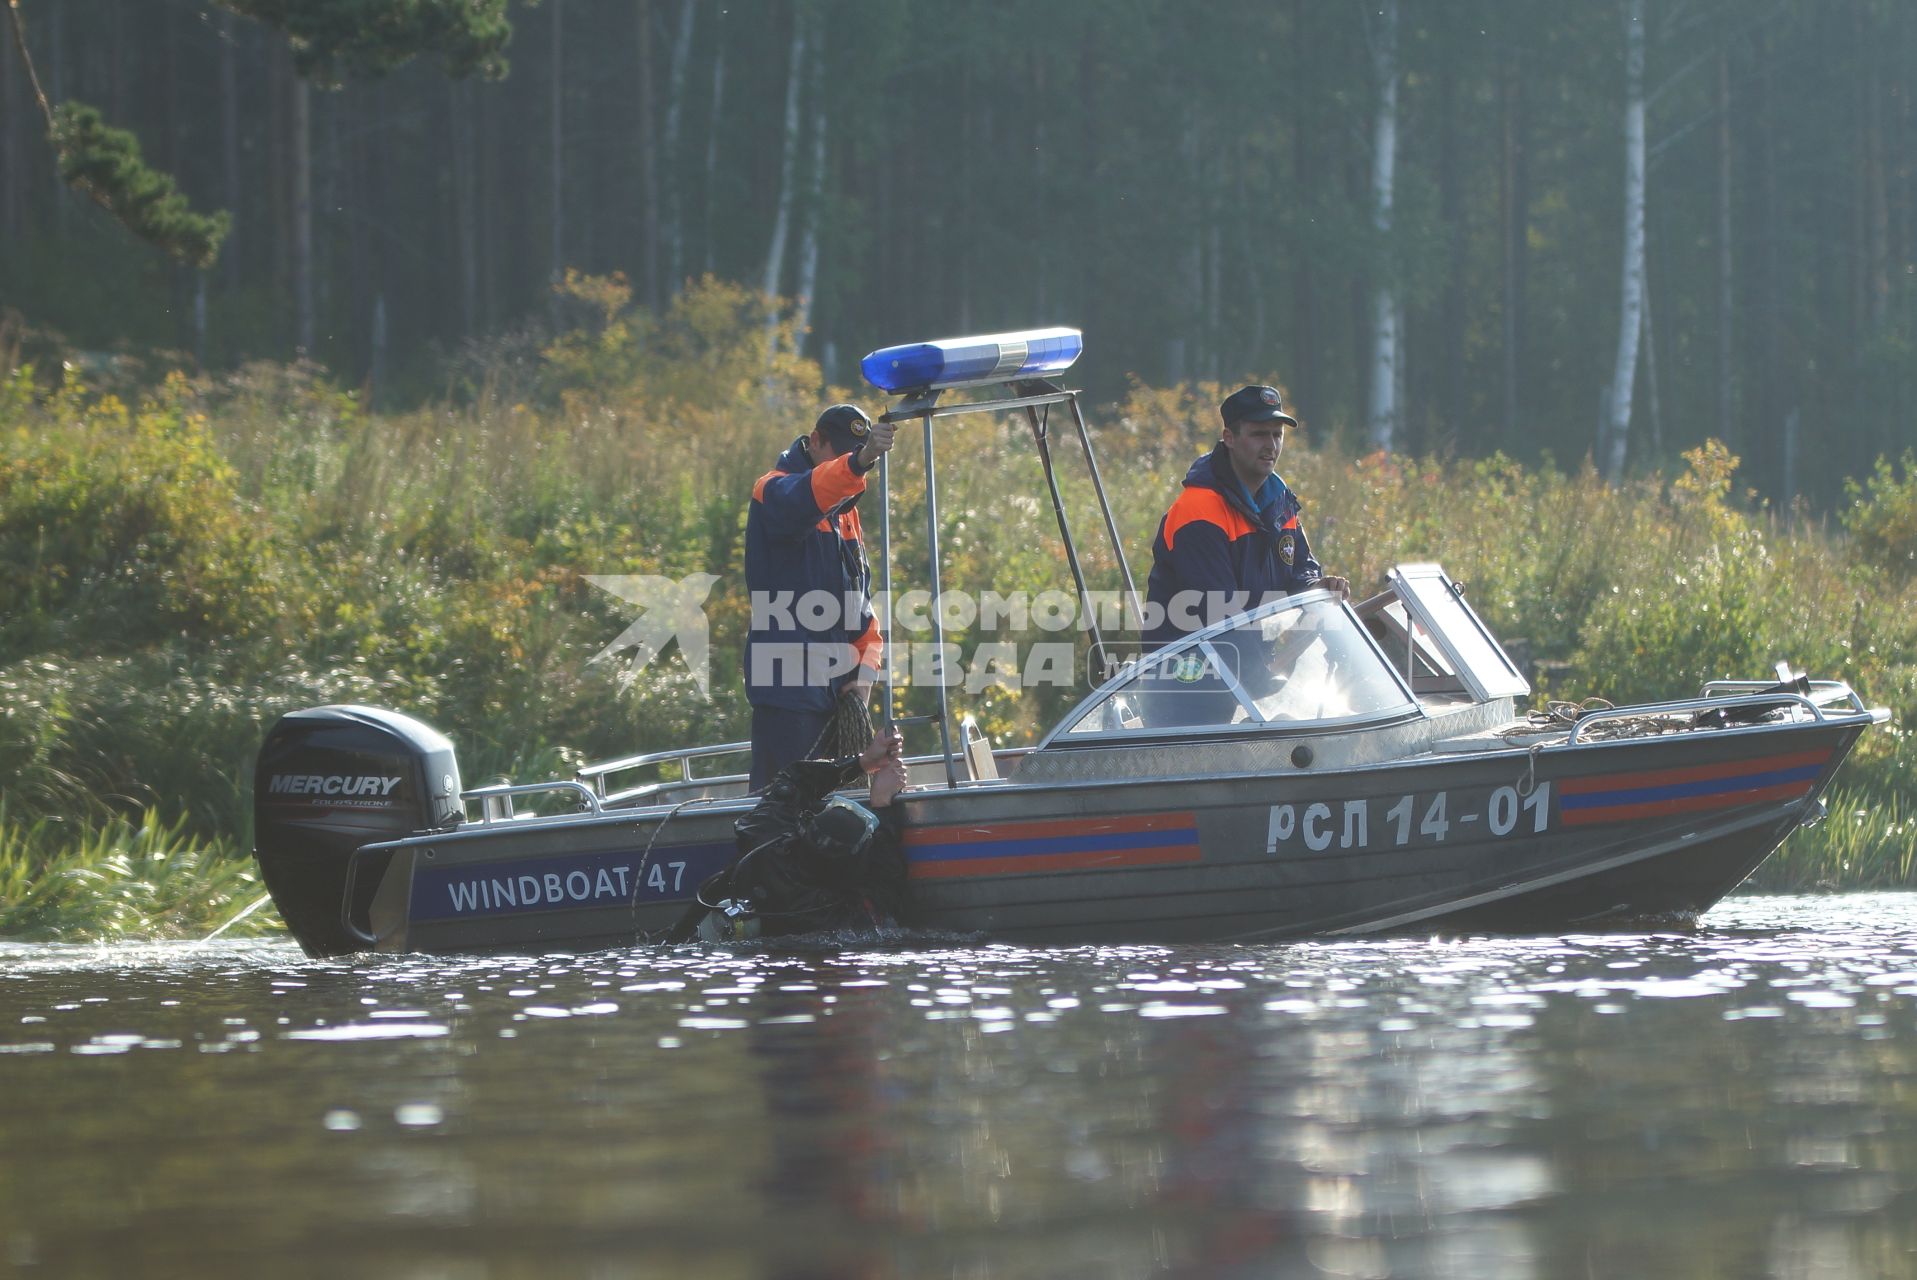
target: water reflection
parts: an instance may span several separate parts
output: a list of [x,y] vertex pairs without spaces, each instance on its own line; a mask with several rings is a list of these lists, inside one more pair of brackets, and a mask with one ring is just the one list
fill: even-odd
[[0,1265],[24,1275],[334,1273],[373,1276],[1455,1276],[1459,1277],[1912,1275],[1917,1245],[1917,896],[1732,901],[1695,934],[1373,942],[1250,948],[928,949],[846,955],[643,950],[575,956],[308,962],[286,943],[100,948],[0,946]]

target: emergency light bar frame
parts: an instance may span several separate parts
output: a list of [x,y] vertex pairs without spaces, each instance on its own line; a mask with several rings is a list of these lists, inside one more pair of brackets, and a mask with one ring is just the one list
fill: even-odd
[[[980,413],[1023,412],[1038,453],[1071,572],[1098,661],[1105,670],[1112,664],[1097,618],[1057,478],[1049,434],[1049,407],[1068,404],[1109,542],[1123,580],[1132,626],[1142,629],[1142,607],[1097,462],[1077,390],[1062,389],[1048,379],[1030,376],[1004,383],[1011,393],[988,399],[948,404],[938,404],[943,388],[910,392],[878,420],[893,424],[915,419],[921,422],[926,475],[926,532],[935,655],[938,659],[938,727],[948,789],[958,786],[952,743],[950,696],[943,666],[944,627],[936,603],[942,591],[934,422],[937,418]],[[883,692],[886,725],[919,722],[920,718],[895,718],[892,638],[889,616],[892,607],[889,454],[881,456],[879,472],[880,495],[881,591],[886,607],[878,615],[884,645]]]
[[897,345],[873,351],[860,361],[861,373],[870,384],[891,395],[909,396],[935,390],[1002,384],[1057,376],[1076,362],[1083,350],[1083,331],[1063,326]]

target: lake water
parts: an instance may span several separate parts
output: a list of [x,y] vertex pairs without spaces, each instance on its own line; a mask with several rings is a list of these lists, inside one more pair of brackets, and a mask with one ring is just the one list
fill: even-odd
[[24,1276],[633,1277],[1906,1277],[1917,1275],[1917,895],[1731,899],[1689,933],[1220,947],[1035,950],[980,946],[808,954],[641,950],[533,958],[306,960],[290,942],[92,947],[0,944],[0,1271]]

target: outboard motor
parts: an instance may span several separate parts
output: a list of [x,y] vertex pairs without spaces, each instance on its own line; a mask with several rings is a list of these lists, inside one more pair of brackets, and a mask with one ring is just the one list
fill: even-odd
[[[366,948],[342,923],[342,904],[353,852],[363,845],[457,825],[464,818],[454,746],[439,732],[404,714],[369,706],[329,705],[288,713],[270,729],[257,758],[254,789],[255,855],[277,909],[309,957],[346,954]],[[362,858],[354,876],[351,918],[364,923],[389,857]]]

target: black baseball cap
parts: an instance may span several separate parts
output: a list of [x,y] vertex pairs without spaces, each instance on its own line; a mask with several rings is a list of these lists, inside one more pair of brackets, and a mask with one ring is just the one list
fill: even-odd
[[830,406],[821,413],[814,426],[840,453],[861,446],[868,437],[872,422],[862,409],[855,405],[847,403]]
[[1240,422],[1281,421],[1293,427],[1298,425],[1296,419],[1283,410],[1281,396],[1276,388],[1263,385],[1248,385],[1228,396],[1220,405],[1221,417],[1226,428],[1231,428]]

